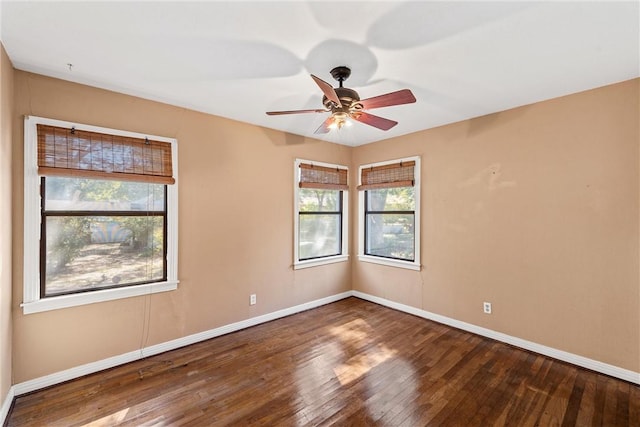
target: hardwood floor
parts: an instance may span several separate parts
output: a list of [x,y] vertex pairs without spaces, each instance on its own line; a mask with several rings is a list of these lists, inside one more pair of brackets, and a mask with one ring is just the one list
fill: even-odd
[[554,425],[571,426],[640,426],[640,387],[488,339],[354,298],[349,299],[125,365],[18,397],[7,421],[8,426],[190,425],[195,426],[232,425],[469,426],[509,425],[514,426]]

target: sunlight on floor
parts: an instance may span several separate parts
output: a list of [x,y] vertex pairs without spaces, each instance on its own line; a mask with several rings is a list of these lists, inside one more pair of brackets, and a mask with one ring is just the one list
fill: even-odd
[[[396,420],[401,419],[403,425],[416,426],[421,424],[419,417],[420,412],[419,408],[423,403],[421,399],[419,374],[411,363],[401,358],[396,357],[393,361],[392,376],[387,378],[381,384],[375,376],[364,376],[363,380],[367,385],[368,389],[374,391],[365,403],[369,415],[372,420],[384,420],[383,424],[390,425],[396,425]],[[404,413],[400,418],[396,418],[400,413]]]
[[388,349],[385,345],[379,345],[374,348],[367,350],[366,353],[355,356],[351,358],[345,363],[334,368],[334,372],[342,385],[346,385],[365,374],[380,364],[390,359],[397,354],[397,351]]
[[295,379],[301,405],[299,410],[295,413],[296,425],[309,425],[316,415],[319,410],[316,405],[324,387],[330,385],[335,380],[335,376],[332,370],[333,366],[332,360],[334,355],[342,353],[341,347],[336,343],[329,343],[322,346],[316,346],[309,352],[312,356],[298,364],[295,374]]
[[[383,343],[377,343],[372,337],[376,336],[374,328],[363,319],[357,319],[332,327],[328,330],[336,338],[315,347],[298,364],[295,374],[300,401],[300,408],[296,413],[296,420],[299,425],[314,423],[319,414],[337,410],[347,404],[346,402],[333,402],[328,407],[326,402],[320,406],[318,397],[336,388],[335,381],[339,382],[341,387],[358,387],[358,380],[369,390],[369,397],[363,404],[372,420],[378,420],[386,415],[390,419],[399,414],[410,420],[412,416],[400,414],[409,405],[418,403],[419,396],[417,374],[412,364],[398,357],[398,350],[391,348]],[[398,405],[398,399],[408,404]],[[389,365],[381,367],[386,361]],[[392,377],[386,378],[391,371]]]
[[363,340],[367,338],[372,329],[368,323],[361,319],[357,319],[338,326],[330,328],[330,333],[339,338],[346,344],[353,343],[358,340]]
[[352,357],[345,362],[333,368],[334,373],[342,385],[346,385],[365,374],[375,367],[387,360],[391,359],[397,352],[388,348],[384,345],[378,345],[363,351],[363,349],[371,344],[369,337],[374,331],[370,325],[365,321],[361,319],[356,319],[330,329],[331,334],[339,338],[346,350],[352,347],[358,354]]
[[130,408],[126,408],[122,410],[106,416],[97,420],[88,423],[83,425],[82,427],[102,427],[113,426],[118,424],[122,422],[125,418]]

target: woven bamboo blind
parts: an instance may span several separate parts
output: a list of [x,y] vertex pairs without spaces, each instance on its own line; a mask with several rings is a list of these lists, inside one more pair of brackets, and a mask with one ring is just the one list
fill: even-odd
[[357,190],[364,190],[384,188],[403,187],[414,186],[414,173],[415,161],[410,161],[406,162],[402,162],[380,166],[361,169],[361,184]]
[[145,182],[164,184],[175,184],[173,177],[171,143],[143,139],[37,124],[38,142],[38,174],[48,175]]
[[300,176],[299,187],[302,188],[328,189],[341,190],[348,190],[347,179],[347,169],[332,168],[301,163],[299,166],[300,168]]

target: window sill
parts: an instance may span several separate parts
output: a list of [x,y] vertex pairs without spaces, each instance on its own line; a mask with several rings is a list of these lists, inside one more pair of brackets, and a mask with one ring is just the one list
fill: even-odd
[[416,262],[397,260],[367,255],[359,255],[358,260],[360,261],[372,263],[394,267],[420,271],[422,266]]
[[88,304],[156,293],[169,291],[177,289],[178,281],[161,282],[113,289],[107,289],[89,292],[45,298],[30,302],[22,303],[23,314],[29,314],[71,307]]
[[340,255],[338,256],[331,257],[309,260],[303,261],[299,261],[293,264],[293,269],[295,270],[313,267],[335,263],[347,261],[349,259],[348,255]]

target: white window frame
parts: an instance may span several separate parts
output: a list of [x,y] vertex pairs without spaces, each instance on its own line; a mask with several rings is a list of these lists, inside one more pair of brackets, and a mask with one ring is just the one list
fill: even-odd
[[349,211],[348,206],[349,194],[348,190],[342,190],[342,219],[341,254],[332,256],[300,261],[299,258],[299,198],[300,164],[303,163],[332,168],[338,168],[346,170],[348,178],[348,166],[320,162],[302,159],[295,159],[294,166],[294,261],[293,266],[294,270],[340,262],[348,261],[348,242],[349,238],[348,229],[348,225]]
[[[24,127],[24,220],[23,301],[21,305],[24,314],[28,314],[112,300],[175,290],[178,285],[178,194],[177,143],[176,139],[100,127],[33,116],[25,116]],[[37,124],[41,124],[89,131],[138,138],[147,138],[172,144],[172,167],[176,184],[167,185],[167,281],[109,289],[43,298],[40,297],[40,229],[41,213],[40,178],[38,174],[37,151]]]
[[364,192],[367,190],[358,190],[358,201],[359,222],[358,227],[358,260],[360,261],[414,270],[421,270],[420,244],[421,240],[421,227],[420,229],[421,217],[420,201],[421,193],[421,181],[420,177],[421,165],[419,156],[398,159],[368,164],[359,166],[358,173],[358,185],[361,185],[362,170],[368,168],[403,162],[415,161],[414,174],[415,217],[414,232],[414,242],[415,248],[414,261],[399,260],[369,255],[365,255],[365,201]]

